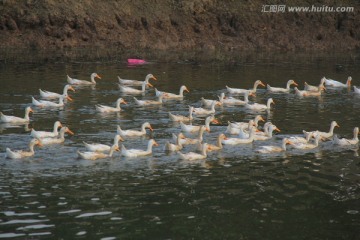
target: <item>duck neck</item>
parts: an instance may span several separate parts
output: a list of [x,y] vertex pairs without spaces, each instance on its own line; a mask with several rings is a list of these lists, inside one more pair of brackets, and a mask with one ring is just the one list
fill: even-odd
[[183,96],[185,89],[184,87],[181,87],[179,91],[179,96],[183,97],[184,95]]
[[290,87],[292,83],[289,81],[288,80],[286,87],[287,90],[290,90]]
[[146,87],[147,83],[145,81],[142,85],[142,90],[141,88],[142,92],[145,92]]
[[271,101],[269,99],[267,102],[267,108],[270,109],[271,105]]
[[63,96],[59,98],[59,105],[63,105],[64,103],[64,97]]
[[359,140],[358,136],[359,132],[359,130],[354,129],[354,133],[353,140],[359,141],[357,140]]
[[120,110],[121,109],[120,104],[121,104],[121,100],[118,100],[116,104],[116,108]]
[[331,125],[330,127],[329,134],[333,135],[334,130],[335,126],[336,125]]
[[249,94],[247,93],[245,93],[244,98],[244,102],[247,103],[249,102]]
[[147,148],[147,152],[152,152],[153,142],[151,141],[149,141]]
[[91,82],[95,84],[96,84],[95,77],[96,76],[91,75]]
[[199,142],[202,142],[203,140],[203,134],[205,129],[202,127],[201,126],[198,134],[198,138]]
[[192,120],[193,118],[193,109],[189,109],[189,120]]
[[286,143],[287,145],[286,141],[283,141],[282,144],[281,148],[285,151],[286,151]]
[[210,128],[210,122],[211,120],[209,116],[207,119],[206,117],[205,123],[205,127]]
[[29,145],[29,149],[31,153],[34,153],[34,149],[35,143],[31,142]]
[[63,90],[63,96],[67,96],[68,92],[69,85],[66,85]]
[[63,130],[61,129],[59,133],[58,139],[65,139],[65,130]]
[[217,139],[217,145],[219,148],[223,148],[222,143],[222,139],[220,134]]
[[53,133],[56,135],[60,134],[59,133],[58,129],[58,125],[56,124],[55,124],[53,129]]
[[206,157],[207,155],[207,146],[208,145],[204,144],[203,143],[202,152],[201,154]]
[[28,109],[25,111],[25,114],[24,119],[26,120],[30,120],[29,116],[30,112]]
[[267,135],[270,139],[271,137],[272,139],[273,133],[273,128],[270,128],[269,130],[268,128]]
[[144,123],[141,128],[141,132],[144,133],[146,133],[146,125]]
[[260,83],[256,81],[254,84],[253,88],[253,92],[256,92],[257,88]]

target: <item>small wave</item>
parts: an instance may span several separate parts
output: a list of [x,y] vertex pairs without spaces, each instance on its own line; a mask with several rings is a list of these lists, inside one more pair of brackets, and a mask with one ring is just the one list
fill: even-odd
[[87,213],[76,216],[76,218],[90,217],[95,216],[99,216],[108,215],[112,213],[113,212],[107,211],[103,211],[105,212],[91,213]]

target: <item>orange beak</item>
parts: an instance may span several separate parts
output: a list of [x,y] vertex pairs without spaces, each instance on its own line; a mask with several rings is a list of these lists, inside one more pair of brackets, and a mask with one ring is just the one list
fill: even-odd
[[211,122],[215,124],[220,124],[220,123],[217,119],[213,119]]
[[70,134],[70,135],[74,135],[74,133],[69,129],[68,128],[66,132]]
[[66,99],[72,102],[74,100],[69,96],[67,96]]
[[159,146],[159,145],[154,139],[154,146]]
[[298,86],[298,85],[294,80],[293,85]]
[[128,103],[124,100],[122,100],[121,103],[126,104]]
[[34,113],[34,112],[30,107],[29,113]]
[[152,79],[156,80],[158,79],[154,76],[153,75]]
[[43,145],[40,140],[39,140],[37,144],[38,146],[42,147]]
[[205,131],[210,132],[210,129],[208,128],[206,128]]
[[147,84],[149,87],[153,87],[153,85],[149,83]]
[[67,89],[74,91],[72,92],[76,92],[74,88],[71,86]]
[[186,88],[185,87],[185,91],[189,92],[190,91]]
[[102,78],[97,74],[98,75],[94,76],[100,79]]
[[280,129],[276,127],[274,130],[278,132],[282,132],[281,131]]
[[256,94],[252,92],[250,92],[249,96],[257,97],[256,96]]
[[265,121],[262,117],[258,120],[264,122],[265,122]]
[[150,131],[153,131],[153,129],[150,125],[149,127]]
[[259,84],[260,85],[262,86],[265,87],[265,85],[261,80]]

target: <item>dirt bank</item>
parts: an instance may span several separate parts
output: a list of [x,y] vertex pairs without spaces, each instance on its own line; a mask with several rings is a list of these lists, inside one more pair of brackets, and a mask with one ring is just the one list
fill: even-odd
[[[121,57],[124,53],[131,54],[153,53],[170,51],[181,53],[194,51],[199,52],[214,52],[226,55],[249,50],[304,51],[342,51],[360,49],[360,3],[356,1],[342,1],[341,5],[335,1],[317,1],[317,6],[349,6],[354,7],[354,12],[332,13],[295,13],[286,11],[282,13],[266,12],[270,8],[264,8],[263,1],[237,0],[230,1],[218,0],[146,0],[108,0],[104,1],[90,0],[80,0],[76,1],[68,0],[59,1],[53,0],[1,0],[0,5],[0,39],[2,51],[11,49],[15,52],[30,51],[34,53],[53,52],[55,58],[68,58],[73,59],[78,57],[88,50],[94,50],[98,57],[108,56]],[[304,1],[293,0],[286,2],[286,6],[311,6],[315,3],[304,3]],[[282,1],[271,1],[270,5],[283,4]],[[7,54],[2,54],[2,60]]]

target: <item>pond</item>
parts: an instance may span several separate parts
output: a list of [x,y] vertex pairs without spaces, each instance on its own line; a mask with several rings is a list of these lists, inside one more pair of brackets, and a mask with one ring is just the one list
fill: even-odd
[[[354,127],[359,126],[360,98],[352,89],[328,89],[319,97],[299,97],[292,93],[270,93],[260,86],[255,97],[250,97],[250,102],[265,103],[271,96],[275,102],[270,111],[260,112],[262,117],[282,130],[269,140],[234,146],[226,146],[220,151],[209,152],[205,160],[193,161],[182,160],[178,154],[164,152],[165,143],[171,140],[172,134],[181,132],[180,124],[169,121],[168,112],[187,116],[189,106],[201,107],[200,98],[215,99],[223,92],[227,94],[225,86],[250,89],[257,79],[273,86],[284,87],[289,79],[294,79],[302,90],[305,82],[316,86],[323,76],[345,82],[348,76],[352,76],[354,85],[360,85],[360,61],[354,57],[330,56],[251,57],[240,62],[203,64],[190,62],[167,63],[153,62],[144,65],[130,66],[121,62],[110,62],[35,64],[1,64],[0,69],[0,111],[7,115],[23,116],[26,106],[31,106],[31,96],[39,100],[39,89],[61,93],[66,81],[66,75],[87,80],[93,71],[101,76],[95,87],[77,87],[75,92],[69,92],[72,99],[63,108],[49,109],[32,106],[34,111],[30,116],[31,124],[15,126],[0,124],[0,238],[53,239],[354,239],[359,236],[360,218],[360,188],[358,146],[350,148],[335,147],[328,142],[320,142],[320,146],[312,150],[297,150],[288,146],[288,151],[278,154],[260,154],[254,151],[263,145],[279,145],[284,137],[312,130],[329,131],[331,121],[336,121],[340,127],[334,130],[338,136],[351,138]],[[115,151],[113,157],[94,161],[78,159],[77,151],[86,151],[83,142],[111,144],[119,124],[124,129],[139,129],[143,122],[149,122],[154,130],[143,137],[123,138],[126,148],[145,149],[150,138],[155,139],[160,146],[154,146],[152,156],[127,158]],[[151,72],[158,80],[150,81],[158,90],[177,93],[181,85],[186,85],[190,92],[185,92],[184,100],[168,100],[159,106],[137,106],[132,95],[119,92],[117,77],[142,80]],[[5,149],[28,149],[31,129],[51,131],[56,120],[73,130],[74,135],[65,135],[65,143],[35,147],[35,156],[16,160],[5,158]],[[204,132],[204,142],[215,144],[218,135],[225,132],[229,121],[247,121],[259,114],[247,110],[242,106],[217,106],[215,116],[219,124],[210,124],[210,132]],[[101,114],[96,111],[95,104],[113,105],[119,96],[127,100],[120,113]],[[139,99],[155,99],[154,89],[149,87],[144,95],[135,95]],[[185,145],[181,153],[196,151],[196,145]],[[204,125],[204,117],[192,120],[193,125]],[[197,134],[185,134],[195,138]],[[264,123],[260,122],[260,130]]]

